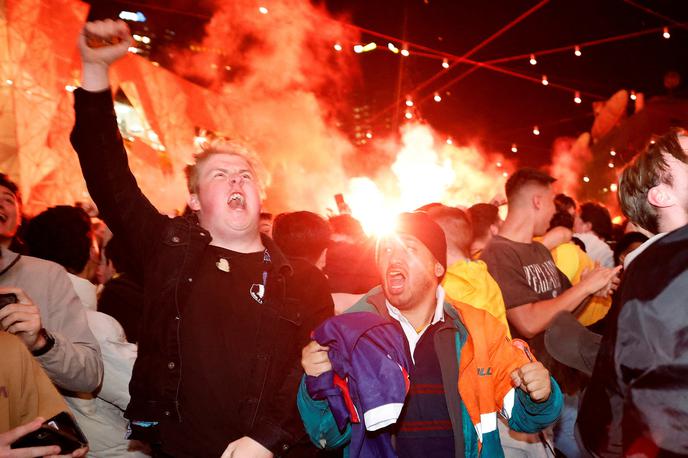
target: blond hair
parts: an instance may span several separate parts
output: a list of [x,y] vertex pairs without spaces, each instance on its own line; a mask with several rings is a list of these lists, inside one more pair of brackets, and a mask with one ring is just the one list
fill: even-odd
[[194,155],[194,164],[188,164],[185,168],[185,173],[187,180],[187,185],[189,193],[194,194],[198,194],[199,180],[199,169],[211,156],[219,154],[233,155],[241,158],[245,160],[254,174],[258,188],[260,192],[261,199],[265,199],[265,189],[269,184],[270,176],[256,152],[246,145],[233,140],[219,139],[215,139],[201,144],[201,151]]

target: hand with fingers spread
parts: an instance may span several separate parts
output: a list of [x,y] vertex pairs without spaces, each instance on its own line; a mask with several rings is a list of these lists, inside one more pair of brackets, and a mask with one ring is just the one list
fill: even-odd
[[319,345],[317,341],[312,341],[302,349],[302,356],[301,363],[305,373],[310,376],[316,377],[333,369],[328,356],[329,347]]
[[0,329],[9,333],[14,334],[21,339],[30,351],[36,351],[43,347],[47,342],[40,332],[42,324],[39,308],[22,289],[18,288],[4,287],[0,289],[0,294],[14,293],[17,297],[18,303],[7,305],[0,310]]
[[607,297],[615,291],[619,283],[619,273],[621,270],[622,266],[618,266],[614,268],[606,268],[598,266],[591,270],[582,271],[580,284],[586,288],[589,294],[593,294],[599,297]]
[[514,386],[518,387],[528,394],[533,401],[538,402],[543,402],[547,400],[551,393],[551,382],[549,372],[540,361],[535,361],[526,364],[512,372],[511,376]]

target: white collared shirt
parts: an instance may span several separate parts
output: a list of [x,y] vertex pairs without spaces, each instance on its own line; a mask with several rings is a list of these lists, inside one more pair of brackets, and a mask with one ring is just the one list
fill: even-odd
[[[403,314],[386,300],[385,303],[390,316],[394,319],[399,322],[406,337],[409,344],[410,353],[414,364],[415,364],[414,354],[415,348],[422,336],[429,326],[427,326],[421,331],[419,333]],[[440,321],[444,321],[444,306],[445,292],[441,285],[438,285],[436,293],[436,297],[437,301],[434,315],[430,325],[435,324]]]

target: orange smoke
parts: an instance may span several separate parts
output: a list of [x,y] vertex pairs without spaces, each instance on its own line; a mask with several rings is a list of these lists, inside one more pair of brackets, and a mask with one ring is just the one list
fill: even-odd
[[549,169],[549,173],[557,179],[555,186],[559,192],[562,192],[574,198],[578,195],[580,187],[583,182],[583,178],[586,165],[592,160],[592,153],[589,147],[590,138],[590,134],[584,133],[577,139],[566,137],[561,137],[555,140],[553,147],[552,158],[552,163]]
[[268,13],[261,13],[255,0],[227,0],[219,2],[213,17],[206,28],[206,36],[198,48],[205,52],[175,51],[176,70],[179,74],[210,87],[219,93],[217,107],[210,114],[223,131],[218,134],[239,139],[249,144],[258,151],[272,177],[272,184],[267,191],[266,209],[273,211],[304,209],[322,211],[333,203],[332,196],[340,190],[347,181],[341,166],[343,156],[352,153],[353,148],[347,138],[335,125],[333,113],[340,94],[356,76],[356,67],[349,62],[350,54],[333,52],[332,44],[338,41],[355,41],[357,37],[333,20],[324,8],[303,0],[284,0],[266,5]]
[[389,146],[398,152],[391,167],[392,173],[377,177],[375,181],[365,177],[351,178],[345,197],[354,217],[361,221],[365,231],[370,234],[388,230],[395,214],[404,211],[411,211],[428,203],[439,202],[455,206],[469,206],[475,203],[500,200],[507,175],[514,170],[514,165],[499,155],[486,153],[473,146],[458,146],[447,144],[430,126],[423,124],[407,124],[402,129],[401,144]]

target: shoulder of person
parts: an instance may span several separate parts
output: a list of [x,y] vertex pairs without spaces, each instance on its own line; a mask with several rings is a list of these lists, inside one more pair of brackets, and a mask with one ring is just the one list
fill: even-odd
[[47,260],[31,256],[23,255],[18,262],[16,267],[26,272],[33,273],[38,273],[41,275],[50,275],[54,277],[63,277],[68,280],[67,270],[64,267],[52,261]]
[[2,364],[6,365],[14,370],[18,370],[20,366],[20,361],[26,358],[32,358],[25,345],[17,336],[4,331],[0,331],[0,352],[2,355]]

